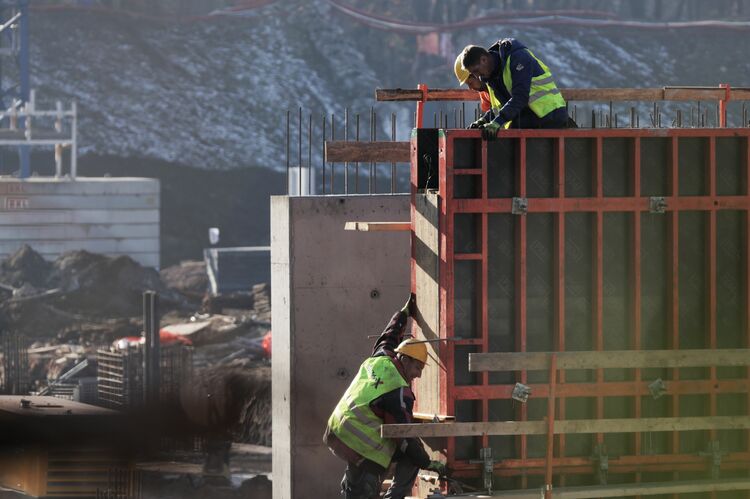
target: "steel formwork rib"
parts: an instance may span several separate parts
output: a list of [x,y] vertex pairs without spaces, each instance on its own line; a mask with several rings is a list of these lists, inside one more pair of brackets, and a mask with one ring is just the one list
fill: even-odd
[[[741,336],[723,338],[750,348],[750,214],[750,129],[580,129],[576,130],[510,130],[501,132],[498,140],[513,143],[513,195],[498,195],[491,179],[499,157],[490,157],[489,144],[475,130],[443,130],[439,140],[439,267],[440,338],[455,338],[457,328],[467,329],[456,317],[457,301],[469,303],[475,334],[448,342],[439,352],[446,369],[440,376],[442,412],[456,415],[458,403],[473,401],[476,419],[491,421],[490,401],[509,401],[513,384],[492,382],[489,372],[481,372],[473,381],[457,383],[457,357],[467,351],[492,352],[491,297],[491,216],[510,217],[513,233],[513,321],[514,351],[538,351],[539,319],[528,314],[539,307],[539,299],[530,309],[529,292],[540,284],[528,280],[538,262],[529,262],[529,254],[544,245],[536,240],[539,218],[530,226],[530,216],[550,218],[550,303],[549,350],[565,352],[572,337],[567,314],[567,283],[577,276],[567,268],[566,240],[570,244],[570,220],[579,225],[579,217],[590,217],[590,264],[589,350],[607,350],[607,301],[613,301],[612,284],[606,282],[608,252],[613,251],[604,234],[618,228],[612,217],[621,217],[627,237],[621,255],[626,267],[623,295],[627,333],[627,349],[654,349],[651,335],[658,320],[651,317],[645,329],[643,310],[655,297],[643,295],[645,275],[653,272],[644,268],[644,257],[664,262],[664,349],[696,348],[692,321],[703,320],[702,348],[719,349],[720,287],[719,253],[737,250],[735,271],[740,280]],[[571,380],[564,370],[551,369],[545,381],[522,369],[514,380],[531,386],[534,400],[550,400],[544,412],[550,420],[565,419],[574,399],[593,398],[592,416],[606,419],[607,401],[617,397],[627,399],[629,416],[640,418],[651,393],[645,383],[653,377],[637,367],[614,381],[599,367],[588,380]],[[547,456],[532,452],[528,435],[517,435],[513,456],[500,459],[495,466],[496,477],[516,477],[522,489],[546,474],[558,484],[575,475],[592,475],[595,467],[590,456],[568,455],[565,434],[554,437]],[[722,395],[744,395],[743,412],[750,415],[750,368],[741,375],[726,376],[714,365],[698,376],[688,369],[669,368],[668,373],[669,399],[664,416],[682,416],[694,409],[686,401],[689,396],[704,396],[706,417],[720,415]],[[644,473],[669,472],[675,480],[683,473],[708,470],[707,458],[694,453],[695,437],[681,439],[680,433],[672,431],[666,448],[658,452],[644,446],[644,434],[627,435],[628,454],[609,461],[609,473],[632,474],[634,481],[650,481]],[[589,194],[565,192],[570,170],[566,156],[568,141],[588,141],[592,149]],[[741,140],[738,185],[719,193],[717,174],[728,166],[718,162],[718,141],[725,139]],[[490,436],[484,434],[473,442],[453,437],[446,441],[448,464],[461,476],[477,476],[479,467],[462,457],[472,445],[491,446]],[[643,169],[644,139],[664,147],[664,192],[657,196],[643,179],[654,172]],[[624,143],[627,188],[625,194],[608,184],[608,175],[617,176],[614,158],[605,156],[605,145],[616,146],[615,140]],[[742,448],[731,449],[722,459],[721,470],[747,470],[750,462],[750,432],[745,431]],[[735,229],[738,214],[740,233],[730,232],[740,248],[720,246],[721,213],[728,213]],[[474,240],[469,251],[455,251],[467,215],[472,219]],[[542,196],[539,185],[530,187],[527,181],[543,168],[551,169],[551,190]],[[664,236],[662,259],[654,257],[647,226]],[[517,420],[538,419],[539,409],[522,404],[512,409]],[[473,297],[457,296],[460,280],[472,276]],[[702,231],[699,250],[680,243],[698,230]],[[538,160],[543,140],[552,143],[548,164]],[[697,273],[681,283],[681,273],[698,262]],[[523,198],[527,204],[523,214],[518,214],[514,198]],[[721,430],[704,431],[709,442],[721,438]],[[658,197],[667,204],[662,216],[652,203]],[[690,157],[688,146],[703,150],[705,158]],[[418,192],[416,168],[412,168],[412,195]],[[602,434],[595,434],[592,444],[604,444],[609,440]],[[695,302],[705,309],[700,313],[687,310]],[[412,261],[412,279],[414,283],[417,264]],[[460,153],[475,158],[472,165]],[[461,309],[461,321],[470,315]],[[419,160],[412,147],[412,162]],[[703,180],[695,180],[698,169]],[[681,159],[681,144],[686,148]]]

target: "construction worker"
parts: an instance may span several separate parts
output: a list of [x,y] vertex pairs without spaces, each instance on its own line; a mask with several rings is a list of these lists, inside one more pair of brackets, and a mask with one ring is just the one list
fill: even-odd
[[[463,65],[463,52],[457,56],[454,66],[454,72],[460,85],[466,84],[470,89],[479,93],[480,101],[481,112],[486,113],[491,110],[491,99],[489,95],[487,85],[478,78],[469,72]],[[469,128],[478,128],[478,126],[473,126],[478,122],[474,122]]]
[[554,81],[549,68],[519,41],[511,38],[499,41],[488,49],[477,46],[469,45],[462,52],[462,63],[467,70],[487,85],[494,114],[487,113],[473,125],[482,129],[482,137],[487,140],[493,140],[501,128],[565,128],[575,126],[569,119],[566,107],[566,103]]
[[426,344],[413,339],[402,340],[409,317],[413,312],[414,300],[413,294],[405,306],[393,316],[386,328],[376,341],[372,355],[362,363],[356,376],[338,403],[329,419],[324,438],[325,443],[334,454],[348,463],[341,483],[343,496],[347,499],[369,499],[378,497],[383,477],[393,460],[396,464],[392,484],[384,497],[388,499],[401,499],[410,494],[419,469],[428,469],[445,476],[446,466],[438,461],[431,461],[420,440],[414,437],[399,440],[380,437],[380,425],[386,423],[412,423],[415,397],[410,387],[411,380],[420,377],[427,360]]

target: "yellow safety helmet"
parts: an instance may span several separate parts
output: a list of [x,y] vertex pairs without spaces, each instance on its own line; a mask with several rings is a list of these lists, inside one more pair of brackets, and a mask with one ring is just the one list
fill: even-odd
[[413,338],[409,338],[400,343],[394,351],[402,354],[426,364],[428,356],[425,342],[417,340]]
[[463,59],[465,52],[465,50],[459,53],[455,61],[454,67],[454,71],[457,79],[460,85],[464,85],[470,76],[470,72],[463,66]]

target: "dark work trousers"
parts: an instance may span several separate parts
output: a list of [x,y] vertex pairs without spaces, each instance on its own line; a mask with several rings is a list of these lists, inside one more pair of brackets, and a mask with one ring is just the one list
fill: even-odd
[[[378,498],[382,482],[386,472],[380,465],[366,459],[359,466],[349,462],[341,483],[344,499],[369,499]],[[383,499],[403,499],[410,494],[418,474],[419,467],[407,456],[397,451],[393,459],[395,466],[392,484],[386,493]]]
[[406,496],[411,495],[412,489],[420,468],[407,456],[397,451],[394,456],[395,466],[392,484],[386,493],[383,499],[404,499]]
[[347,467],[341,483],[342,491],[342,496],[346,499],[369,499],[378,498],[382,481],[382,477],[385,471],[381,466],[374,462],[369,460],[365,460],[358,465],[351,462],[347,462]]
[[565,107],[559,108],[552,111],[540,119],[530,108],[526,107],[519,114],[512,122],[510,129],[516,129],[520,128],[529,129],[560,129],[569,127],[568,113]]

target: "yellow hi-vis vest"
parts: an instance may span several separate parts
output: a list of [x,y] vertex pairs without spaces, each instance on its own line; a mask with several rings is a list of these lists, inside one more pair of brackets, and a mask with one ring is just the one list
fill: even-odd
[[[528,49],[524,49],[536,60],[544,72],[538,76],[532,77],[529,97],[528,106],[538,117],[542,118],[554,110],[566,106],[566,103],[562,96],[553,79],[549,68]],[[512,95],[511,57],[509,56],[506,60],[503,72],[503,82],[509,94]],[[502,105],[491,90],[489,94],[492,108],[496,115]]]
[[398,371],[392,360],[387,356],[369,357],[361,366],[357,376],[352,382],[339,402],[328,421],[329,428],[345,445],[365,458],[387,468],[396,449],[395,440],[380,437],[380,427],[384,422],[372,412],[369,406],[371,402],[390,391],[408,386],[408,384]]

